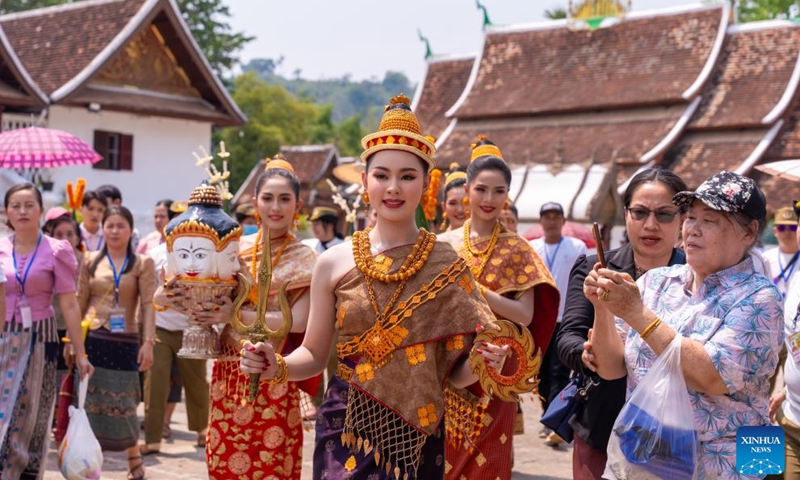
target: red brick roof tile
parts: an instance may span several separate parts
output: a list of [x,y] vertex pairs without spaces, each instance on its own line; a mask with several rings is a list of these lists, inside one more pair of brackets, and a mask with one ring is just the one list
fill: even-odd
[[798,63],[798,53],[800,49],[800,27],[790,26],[739,31],[729,34],[716,71],[702,93],[702,101],[698,111],[690,124],[690,128],[718,128],[762,125],[762,120],[776,107],[789,86],[791,77]]
[[735,171],[754,151],[766,133],[767,129],[752,130],[743,135],[732,132],[711,136],[699,134],[689,135],[669,151],[664,157],[661,166],[668,168],[683,178],[689,188],[694,189],[710,176],[722,170]]
[[17,54],[35,82],[49,95],[84,69],[111,41],[123,28],[142,6],[144,0],[89,0],[62,6],[0,16],[0,22]]
[[485,134],[499,146],[507,162],[511,164],[537,163],[550,164],[559,156],[564,163],[583,163],[594,157],[596,162],[608,162],[613,156],[616,161],[635,162],[664,138],[677,121],[684,108],[671,108],[644,115],[640,113],[592,114],[579,114],[555,117],[476,121],[459,120],[455,128],[438,150],[435,158],[438,167],[445,168],[453,162],[467,165],[470,155],[470,145],[477,135]]
[[687,101],[683,94],[700,78],[704,67],[712,57],[723,18],[724,8],[715,6],[678,13],[629,19],[612,28],[575,32],[564,27],[529,30],[489,32],[486,36],[479,71],[467,97],[454,114],[459,118],[510,116],[545,112],[587,110],[614,107],[671,103]]
[[311,145],[309,146],[296,146],[282,147],[281,152],[289,163],[293,165],[296,174],[302,184],[310,184],[319,181],[325,174],[329,170],[336,166],[336,158],[338,154],[334,145]]
[[800,190],[797,182],[773,176],[756,171],[754,171],[749,174],[757,182],[764,193],[767,201],[767,208],[768,212],[774,213],[777,209],[792,205],[794,200],[800,199]]
[[800,159],[800,102],[800,91],[796,96],[794,105],[784,117],[785,121],[782,130],[768,151],[765,157],[765,161],[772,161],[788,159]]
[[415,98],[415,112],[419,120],[423,133],[438,139],[451,121],[444,115],[455,103],[462,93],[467,83],[475,58],[475,56],[465,58],[431,60],[428,64],[427,70],[418,98]]

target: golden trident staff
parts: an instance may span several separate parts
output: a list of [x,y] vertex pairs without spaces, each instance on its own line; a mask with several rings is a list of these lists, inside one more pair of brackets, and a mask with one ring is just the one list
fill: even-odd
[[[267,307],[272,280],[273,271],[271,253],[270,232],[268,228],[265,232],[266,239],[257,275],[257,289],[258,299],[256,307],[256,317],[253,325],[246,325],[241,321],[240,314],[241,308],[248,295],[241,295],[234,304],[231,324],[237,333],[246,337],[253,343],[270,341],[275,348],[279,347],[282,342],[289,334],[293,323],[291,308],[285,292],[289,282],[283,284],[280,288],[278,295],[278,300],[283,319],[280,327],[276,330],[272,330],[268,325],[266,319]],[[260,373],[250,374],[249,391],[249,398],[251,402],[255,401],[258,394]],[[249,281],[245,287],[249,289]],[[251,261],[256,262],[255,257]]]

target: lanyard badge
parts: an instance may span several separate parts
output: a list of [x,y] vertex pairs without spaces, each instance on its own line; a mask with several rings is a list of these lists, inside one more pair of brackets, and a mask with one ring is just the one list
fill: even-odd
[[109,328],[112,333],[125,333],[126,329],[125,310],[119,306],[119,289],[122,276],[128,264],[128,258],[127,255],[119,272],[118,272],[113,261],[107,252],[107,258],[112,269],[114,283],[115,301],[114,308],[111,309],[109,313]]
[[[20,277],[15,246],[14,247],[12,253],[15,277],[20,288],[21,294],[20,298],[17,304],[18,312],[18,318],[22,320],[23,329],[28,329],[32,327],[32,312],[31,307],[26,297],[25,291],[25,287],[29,273],[34,262],[42,239],[42,234],[40,233],[37,240],[36,246],[25,268],[24,274]],[[15,238],[13,243],[15,244]]]

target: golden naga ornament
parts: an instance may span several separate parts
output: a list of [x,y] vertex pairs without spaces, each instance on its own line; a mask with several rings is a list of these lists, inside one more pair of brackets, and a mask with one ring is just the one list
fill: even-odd
[[[507,320],[498,320],[493,324],[497,327],[488,326],[476,335],[475,345],[470,353],[469,361],[471,370],[478,376],[481,387],[485,392],[501,400],[511,402],[517,402],[521,394],[536,392],[538,385],[537,375],[541,366],[541,349],[537,349],[530,331]],[[502,373],[488,366],[484,361],[484,357],[476,352],[479,342],[489,343],[501,347],[508,345],[510,349],[505,365],[516,365],[516,369],[509,373]]]
[[[283,319],[280,327],[274,330],[269,327],[266,320],[267,307],[272,280],[273,264],[272,266],[271,252],[270,231],[266,230],[265,234],[266,239],[257,275],[257,289],[256,318],[252,325],[246,325],[241,319],[241,309],[247,299],[247,296],[241,296],[233,303],[231,325],[237,333],[248,338],[252,343],[265,342],[269,341],[276,349],[289,334],[293,323],[291,307],[286,292],[288,282],[280,286],[278,294],[278,302]],[[250,375],[249,388],[249,400],[254,403],[258,395],[260,374],[256,373]],[[255,255],[251,261],[256,262]],[[249,281],[246,289],[249,290]]]

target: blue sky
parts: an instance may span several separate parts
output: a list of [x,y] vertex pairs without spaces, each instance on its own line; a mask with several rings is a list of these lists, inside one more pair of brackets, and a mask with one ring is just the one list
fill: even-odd
[[[476,8],[474,0],[406,0],[402,2],[379,0],[225,0],[231,11],[233,28],[258,37],[241,52],[244,63],[254,58],[285,58],[279,73],[289,77],[299,68],[303,77],[308,79],[335,78],[349,74],[354,79],[381,78],[387,70],[403,71],[415,84],[420,78],[424,68],[424,47],[417,37],[418,28],[429,38],[435,54],[477,52],[482,46],[482,15]],[[501,25],[544,21],[544,10],[568,4],[566,0],[483,0],[493,23]],[[632,0],[633,10],[646,10],[690,3],[680,0]]]

